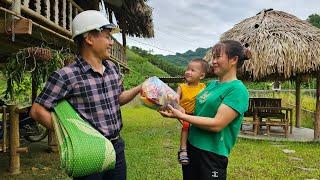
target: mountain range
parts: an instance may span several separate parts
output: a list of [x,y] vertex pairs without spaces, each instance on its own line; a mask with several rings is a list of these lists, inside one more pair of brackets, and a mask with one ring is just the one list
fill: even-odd
[[182,66],[185,67],[188,63],[191,60],[197,58],[202,58],[204,57],[206,53],[210,48],[197,48],[195,51],[189,50],[184,53],[177,53],[174,55],[165,55],[167,56],[161,55],[154,55],[159,58],[167,61],[178,66]]

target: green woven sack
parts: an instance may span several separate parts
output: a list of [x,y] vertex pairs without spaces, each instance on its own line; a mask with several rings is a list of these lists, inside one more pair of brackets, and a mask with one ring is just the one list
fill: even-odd
[[84,176],[104,171],[105,170],[112,169],[115,167],[116,157],[114,148],[111,142],[107,139],[100,133],[92,127],[89,123],[82,119],[69,103],[67,101],[63,100],[56,105],[52,114],[53,124],[56,136],[58,141],[59,147],[61,166],[66,172],[69,176],[74,177]]

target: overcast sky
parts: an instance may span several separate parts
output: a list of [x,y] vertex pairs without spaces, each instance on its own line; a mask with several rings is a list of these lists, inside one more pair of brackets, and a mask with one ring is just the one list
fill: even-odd
[[153,18],[155,37],[150,39],[127,37],[127,44],[130,46],[137,46],[147,50],[152,50],[157,54],[174,54],[177,52],[182,53],[188,50],[194,50],[199,47],[210,47],[219,40],[220,35],[231,28],[237,23],[246,18],[254,16],[263,9],[273,8],[275,10],[280,10],[294,15],[301,19],[305,20],[310,15],[316,13],[320,14],[320,0],[235,0],[150,0],[146,3],[153,8]]

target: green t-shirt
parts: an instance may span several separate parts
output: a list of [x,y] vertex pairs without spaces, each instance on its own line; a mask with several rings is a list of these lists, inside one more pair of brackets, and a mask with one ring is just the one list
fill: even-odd
[[231,150],[235,143],[240,130],[240,128],[244,113],[247,111],[248,107],[249,95],[247,90],[243,83],[239,80],[235,80],[227,82],[221,83],[217,81],[213,81],[203,90],[197,95],[195,109],[194,113],[196,116],[209,117],[215,117],[216,114],[219,107],[222,103],[230,107],[240,114],[235,119],[219,132],[207,131],[191,125],[189,131],[189,135],[188,139],[191,144],[197,148],[212,152],[226,157],[229,155]]

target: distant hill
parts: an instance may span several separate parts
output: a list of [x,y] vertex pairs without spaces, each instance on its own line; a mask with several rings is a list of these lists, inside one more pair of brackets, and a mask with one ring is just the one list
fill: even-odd
[[176,77],[176,76],[180,76],[183,74],[184,74],[185,67],[179,66],[164,59],[162,59],[155,55],[149,54],[151,53],[147,51],[138,47],[133,46],[128,48],[136,54],[141,56],[142,58],[146,59],[152,64],[160,69],[161,69],[167,73],[171,76]]
[[155,55],[159,58],[165,60],[178,66],[185,66],[188,64],[189,60],[197,58],[202,58],[204,57],[206,53],[210,48],[197,48],[195,51],[189,50],[184,53],[177,53],[174,55],[169,55],[165,56],[161,55]]
[[125,74],[124,83],[125,89],[128,89],[137,85],[141,83],[145,80],[145,77],[152,76],[164,77],[168,77],[169,75],[164,71],[150,63],[147,59],[140,56],[129,49],[126,50],[126,54],[128,61],[128,66],[131,70],[129,74]]

